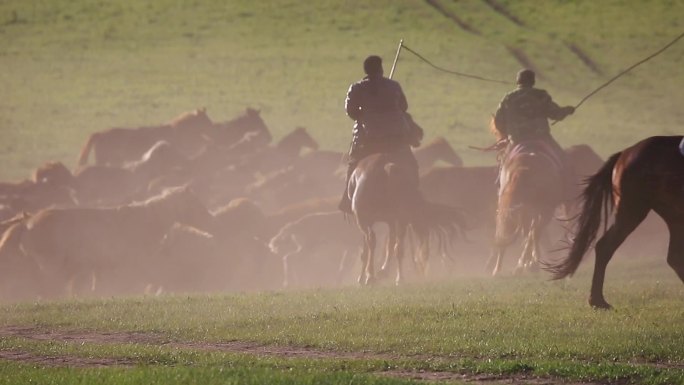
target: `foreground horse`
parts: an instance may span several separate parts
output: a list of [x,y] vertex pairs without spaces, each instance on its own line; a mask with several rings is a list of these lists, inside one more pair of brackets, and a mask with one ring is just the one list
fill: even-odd
[[359,162],[349,181],[348,191],[356,221],[364,236],[364,247],[361,254],[362,266],[359,283],[366,285],[374,283],[376,279],[374,263],[374,254],[376,243],[376,235],[372,225],[379,222],[387,223],[389,228],[387,254],[381,272],[386,273],[388,269],[388,263],[392,256],[397,262],[396,284],[402,282],[402,261],[405,249],[405,240],[409,226],[414,230],[422,249],[422,257],[414,260],[418,263],[419,274],[424,275],[430,238],[435,235],[442,240],[444,235],[451,236],[464,229],[464,221],[460,211],[446,206],[426,202],[415,188],[418,182],[410,165],[403,164],[397,155],[388,153],[379,153],[368,156]]
[[[91,292],[96,289],[102,294],[114,292],[141,292],[146,284],[153,280],[156,262],[150,259],[156,252],[165,234],[175,222],[186,223],[205,230],[212,225],[213,217],[187,188],[178,188],[144,202],[113,208],[75,208],[63,209],[53,208],[42,210],[25,220],[11,226],[5,233],[0,241],[0,260],[17,258],[33,261],[39,268],[37,281],[44,285],[44,295],[55,295],[66,290],[66,294]],[[96,281],[104,282],[105,293]]]
[[614,221],[596,243],[596,256],[589,305],[599,308],[611,308],[602,295],[606,268],[615,251],[646,217],[650,210],[655,211],[667,224],[670,234],[669,247],[667,261],[684,283],[684,157],[679,153],[678,146],[683,136],[658,136],[645,139],[626,149],[611,156],[599,171],[589,179],[588,184],[583,193],[583,208],[577,222],[577,232],[569,253],[565,260],[547,267],[552,273],[555,279],[560,279],[573,274],[596,237],[602,220],[602,213],[615,212]]
[[524,247],[516,268],[516,272],[526,269],[533,269],[538,267],[540,252],[540,240],[556,209],[564,201],[563,182],[560,174],[561,160],[555,158],[545,142],[532,140],[518,144],[510,150],[504,160],[499,179],[500,184],[498,196],[494,252],[488,264],[495,263],[491,274],[496,275],[500,272],[503,256],[507,248],[522,234]]

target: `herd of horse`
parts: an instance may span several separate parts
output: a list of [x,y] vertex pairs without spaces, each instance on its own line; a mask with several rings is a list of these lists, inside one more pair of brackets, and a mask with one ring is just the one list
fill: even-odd
[[[364,285],[375,283],[395,267],[397,284],[406,279],[402,264],[405,255],[411,256],[415,273],[421,277],[448,269],[428,269],[429,261],[445,264],[463,258],[490,254],[491,274],[501,273],[504,252],[522,236],[522,252],[515,271],[535,269],[542,265],[542,244],[550,239],[559,206],[565,205],[572,237],[567,259],[542,266],[559,278],[573,274],[596,237],[601,221],[614,206],[616,220],[599,240],[590,303],[597,307],[609,307],[601,292],[606,265],[616,249],[652,209],[665,220],[671,233],[668,261],[684,281],[684,251],[681,195],[684,191],[684,160],[677,150],[678,137],[651,138],[611,157],[606,163],[586,144],[564,149],[575,174],[578,197],[584,178],[589,178],[580,201],[570,205],[553,161],[537,146],[526,146],[505,159],[500,173],[498,166],[466,167],[446,139],[439,137],[413,150],[420,169],[420,192],[406,187],[412,184],[400,160],[390,154],[374,154],[361,161],[349,182],[355,225],[336,209],[344,177],[344,153],[321,149],[305,128],[298,127],[275,143],[258,110],[247,108],[243,114],[226,122],[213,122],[203,108],[188,112],[167,123],[154,126],[112,128],[90,134],[80,154],[77,167],[73,170],[56,160],[37,167],[31,179],[0,184],[0,297],[7,299],[118,295],[160,292],[251,290],[345,285],[355,280]],[[377,223],[387,223],[384,261],[376,273]],[[360,274],[350,271],[360,261]]]

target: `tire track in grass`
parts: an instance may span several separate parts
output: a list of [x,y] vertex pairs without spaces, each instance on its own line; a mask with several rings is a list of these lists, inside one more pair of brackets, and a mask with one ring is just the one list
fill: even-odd
[[[362,351],[352,352],[343,352],[305,347],[269,345],[252,342],[237,341],[219,342],[194,342],[172,341],[159,334],[135,332],[108,332],[47,330],[36,327],[16,326],[0,327],[0,337],[17,337],[39,341],[63,342],[81,344],[135,344],[155,346],[162,346],[200,351],[245,354],[286,358],[322,359],[377,360],[413,360],[458,359],[454,356],[420,355],[403,355]],[[560,378],[536,376],[526,373],[501,375],[491,374],[476,374],[465,372],[390,369],[385,371],[371,372],[370,374],[430,381],[464,381],[476,384],[529,384],[542,385],[562,382],[567,385],[603,384],[600,382],[569,382]],[[136,361],[123,358],[87,358],[67,355],[63,356],[43,356],[17,350],[0,350],[0,359],[49,366],[84,367],[127,367],[137,365]],[[637,362],[628,364],[648,366],[661,369],[684,369],[684,363],[667,363]]]
[[425,0],[427,4],[452,21],[464,31],[476,35],[481,35],[481,32],[469,24],[464,21],[455,14],[444,7],[440,4],[438,0]]
[[[568,41],[563,41],[563,45],[581,61],[585,67],[586,67],[592,72],[598,75],[603,75],[604,73],[596,62],[583,50],[576,44]],[[496,0],[484,0],[482,1],[495,12],[508,20],[517,26],[523,28],[528,28],[528,26],[520,19],[512,13],[503,5]],[[523,64],[518,55],[514,54],[511,47],[507,47],[509,51],[515,56],[519,63]],[[532,67],[527,67],[532,69]]]
[[526,26],[524,22],[511,13],[502,5],[495,0],[483,0],[485,4],[494,10],[494,11],[518,26],[522,27]]
[[119,367],[130,367],[135,366],[136,362],[132,360],[121,358],[90,358],[67,355],[54,356],[52,355],[37,355],[29,352],[17,350],[0,350],[0,360],[4,360],[18,362],[26,364],[33,364],[41,366],[56,367],[85,368],[96,368],[116,366]]

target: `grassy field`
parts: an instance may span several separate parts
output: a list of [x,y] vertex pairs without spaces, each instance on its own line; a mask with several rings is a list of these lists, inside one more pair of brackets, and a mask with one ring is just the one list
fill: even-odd
[[[352,126],[342,107],[348,85],[362,76],[361,62],[369,53],[383,56],[387,73],[399,39],[440,66],[463,72],[511,81],[525,62],[539,72],[538,86],[547,89],[561,105],[573,104],[621,70],[656,51],[684,30],[684,1],[662,0],[523,0],[449,0],[303,1],[121,0],[3,0],[0,11],[0,180],[20,179],[46,160],[61,160],[72,167],[89,133],[105,128],[163,123],[185,111],[204,106],[214,121],[230,120],[248,107],[257,107],[277,139],[297,126],[306,126],[325,149],[346,150]],[[585,263],[573,280],[549,283],[547,275],[502,278],[458,277],[441,282],[378,288],[123,298],[0,304],[0,384],[182,384],[348,384],[359,383],[400,384],[424,381],[495,383],[539,383],[684,384],[684,287],[662,258],[612,262],[607,275],[606,298],[617,310],[592,312],[586,303],[592,263]],[[684,41],[589,99],[574,115],[552,129],[563,146],[588,142],[604,157],[648,135],[679,134],[684,123]],[[509,86],[461,78],[435,71],[410,53],[403,52],[395,78],[403,84],[414,117],[426,130],[427,138],[443,134],[469,165],[494,164],[493,156],[468,149],[468,145],[486,146],[492,139],[487,130],[489,117]]]
[[[667,0],[551,1],[497,1],[504,11],[497,11],[485,1],[393,1],[355,2],[332,0],[304,3],[297,1],[257,2],[241,0],[226,2],[193,0],[142,2],[131,0],[107,1],[38,1],[8,0],[0,3],[0,98],[0,179],[24,178],[32,168],[48,160],[60,160],[72,166],[89,133],[114,126],[135,126],[161,123],[195,107],[206,106],[214,121],[228,120],[249,106],[259,108],[277,138],[300,124],[310,129],[325,148],[344,150],[348,144],[351,124],[342,109],[347,86],[362,76],[361,61],[374,52],[385,58],[387,72],[399,39],[440,66],[464,72],[512,81],[522,58],[539,72],[539,86],[548,89],[560,104],[574,104],[614,74],[657,50],[684,30],[684,2]],[[552,128],[562,144],[590,143],[604,156],[651,134],[681,134],[683,89],[684,44],[677,45],[592,98],[570,119]],[[426,128],[428,137],[444,134],[468,164],[494,163],[493,157],[467,149],[468,145],[487,145],[491,139],[487,131],[488,118],[509,86],[461,78],[436,71],[404,51],[395,76],[405,88],[413,115]],[[464,30],[455,20],[469,27]]]
[[618,310],[593,312],[586,304],[591,268],[587,263],[574,280],[550,283],[545,275],[496,279],[464,277],[443,282],[380,288],[270,292],[250,294],[171,296],[10,304],[0,307],[0,352],[6,361],[0,360],[0,370],[7,383],[22,383],[29,379],[42,383],[144,383],[348,383],[353,380],[363,383],[401,383],[413,379],[450,380],[530,380],[540,378],[554,382],[684,384],[684,288],[662,260],[615,261],[609,271],[606,294]]

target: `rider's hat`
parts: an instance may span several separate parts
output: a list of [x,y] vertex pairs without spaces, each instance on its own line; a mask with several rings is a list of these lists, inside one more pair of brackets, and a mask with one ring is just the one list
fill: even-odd
[[516,81],[517,85],[530,86],[534,85],[535,81],[535,72],[530,69],[522,69],[517,74]]

